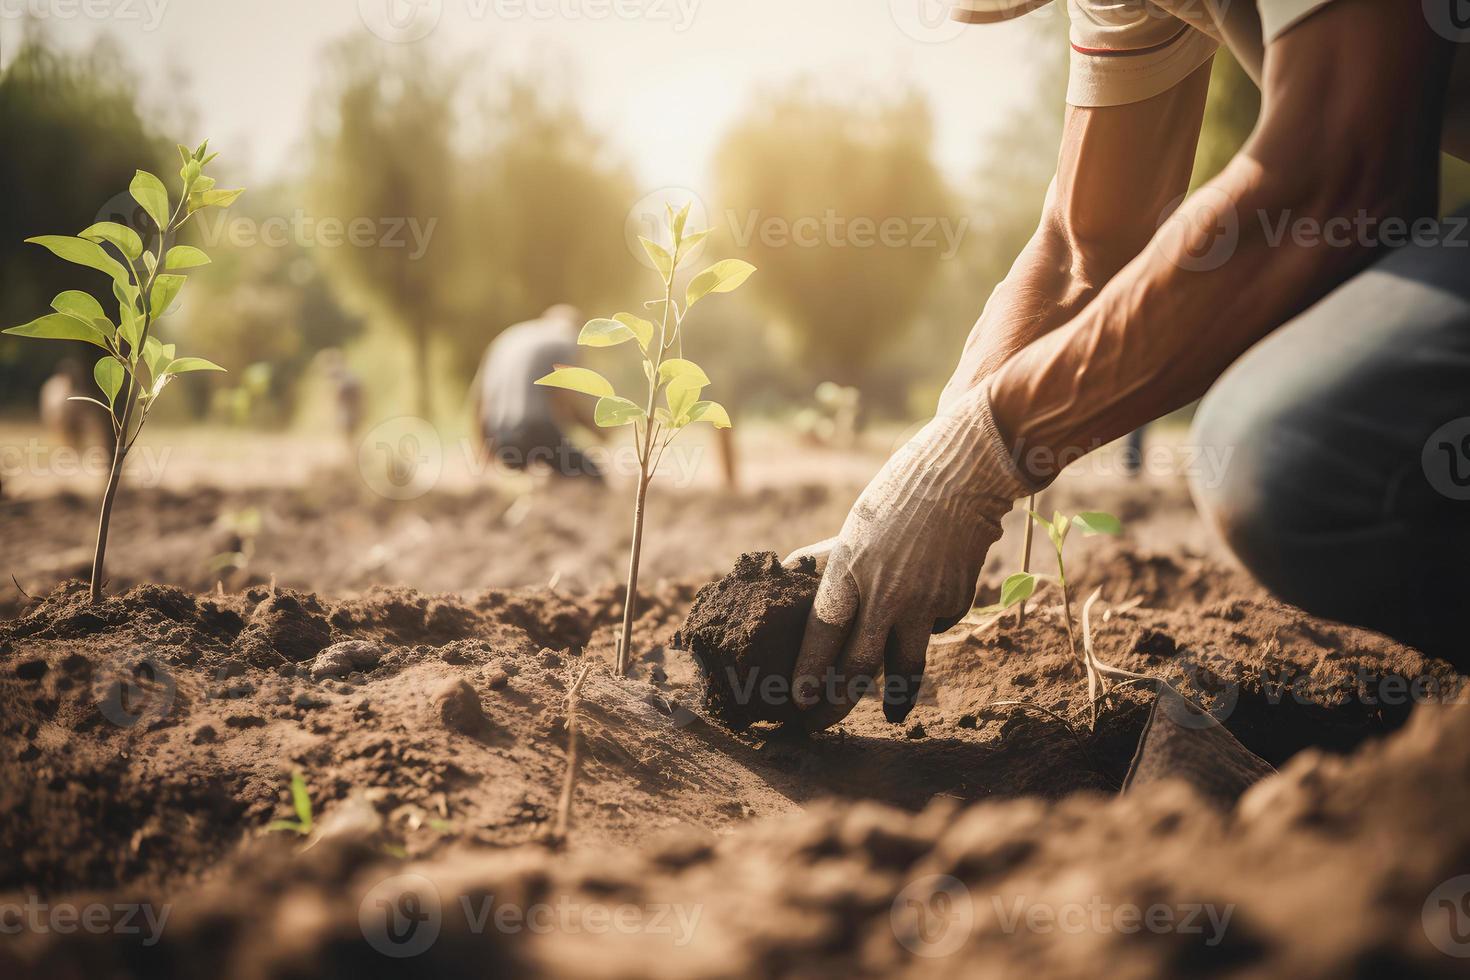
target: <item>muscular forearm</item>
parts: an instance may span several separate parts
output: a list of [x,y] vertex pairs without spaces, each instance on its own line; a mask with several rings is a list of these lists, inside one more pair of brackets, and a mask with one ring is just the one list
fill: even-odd
[[1210,68],[1207,63],[1179,86],[1152,99],[1128,105],[1097,108],[1067,108],[1056,175],[1047,194],[1038,228],[992,296],[970,335],[958,365],[941,399],[941,412],[1030,343],[1073,320],[1095,298],[1102,287],[1146,246],[1171,203],[1178,200],[1188,184]]
[[1073,458],[1199,396],[1247,348],[1367,264],[1384,241],[1386,221],[1409,223],[1435,213],[1442,96],[1450,46],[1427,29],[1418,10],[1364,0],[1340,0],[1326,14],[1308,19],[1274,42],[1266,60],[1264,117],[1250,143],[1213,182],[1201,189],[1074,321],[1031,344],[992,375],[990,391],[994,417],[1032,477],[1047,478]]

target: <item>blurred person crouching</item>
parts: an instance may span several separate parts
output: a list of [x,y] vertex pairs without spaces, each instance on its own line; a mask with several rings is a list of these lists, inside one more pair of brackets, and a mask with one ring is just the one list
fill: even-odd
[[472,385],[470,396],[479,443],[489,460],[513,470],[545,469],[562,478],[586,477],[601,482],[604,478],[600,468],[566,437],[568,429],[576,424],[597,435],[590,402],[569,391],[537,386],[535,380],[553,371],[556,365],[576,365],[581,358],[577,338],[585,317],[573,306],[559,305],[549,308],[540,318],[510,326],[487,347]]

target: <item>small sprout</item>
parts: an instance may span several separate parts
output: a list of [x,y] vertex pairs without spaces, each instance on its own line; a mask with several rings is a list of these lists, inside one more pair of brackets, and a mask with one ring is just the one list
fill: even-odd
[[287,831],[306,836],[311,833],[314,825],[312,805],[304,776],[298,769],[292,773],[290,786],[295,820],[276,820],[267,825],[265,832],[270,833]]
[[[1089,536],[1101,534],[1116,535],[1122,532],[1121,522],[1112,515],[1100,512],[1085,512],[1069,517],[1056,510],[1050,520],[1033,510],[1028,512],[1032,521],[1045,530],[1055,549],[1058,570],[1056,580],[1061,590],[1064,621],[1072,654],[1087,671],[1094,728],[1096,723],[1097,689],[1108,690],[1101,666],[1092,655],[1090,633],[1086,617],[1092,604],[1100,595],[1100,590],[1094,593],[1084,610],[1084,627],[1087,633],[1080,653],[1074,626],[1064,560],[1064,546],[1070,530],[1074,528]],[[1009,576],[1003,584],[998,608],[1004,609],[1023,602],[1033,595],[1042,576],[1027,571]]]
[[720,403],[702,398],[704,388],[712,382],[701,367],[683,356],[683,326],[691,307],[709,295],[734,291],[756,271],[753,265],[733,258],[717,262],[692,277],[685,288],[682,309],[673,286],[682,265],[709,232],[686,230],[690,206],[677,210],[669,207],[666,226],[670,248],[643,237],[639,240],[659,274],[663,296],[643,304],[660,322],[656,323],[628,312],[588,321],[577,339],[583,347],[606,348],[634,342],[641,357],[646,386],[636,397],[621,397],[601,374],[586,368],[559,365],[536,384],[569,390],[597,398],[593,419],[600,428],[631,426],[639,463],[627,592],[617,654],[617,673],[626,673],[631,649],[647,489],[669,444],[680,431],[695,423],[708,423],[717,428],[731,428],[730,415]]

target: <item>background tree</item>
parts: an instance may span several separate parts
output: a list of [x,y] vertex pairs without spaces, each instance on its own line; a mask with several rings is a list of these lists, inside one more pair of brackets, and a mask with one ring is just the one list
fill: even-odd
[[[130,212],[134,206],[126,193],[136,168],[166,173],[178,167],[172,143],[154,134],[140,114],[137,78],[118,47],[106,38],[77,53],[57,47],[37,25],[29,23],[13,59],[0,77],[0,130],[7,147],[0,157],[0,185],[13,189],[0,213],[0,320],[7,324],[27,321],[59,291],[76,287],[75,274],[37,248],[23,244],[25,237],[43,233],[73,235],[99,219],[98,204],[120,194]],[[0,345],[0,401],[34,405],[37,392],[59,359],[81,351],[80,345],[4,343]],[[105,284],[84,283],[98,301],[113,302]]]
[[613,156],[572,100],[556,96],[551,78],[523,75],[497,79],[483,87],[497,94],[475,107],[469,130],[481,133],[461,167],[463,198],[459,213],[463,231],[475,234],[473,263],[459,267],[459,287],[454,291],[456,363],[472,372],[486,343],[507,325],[536,316],[556,303],[573,303],[585,311],[617,304],[631,287],[632,277],[623,244],[623,223],[635,196],[635,185],[625,163]]
[[418,415],[431,416],[431,350],[447,316],[451,252],[445,226],[454,217],[457,165],[453,145],[458,72],[434,61],[428,51],[418,46],[387,47],[356,38],[331,49],[313,120],[307,198],[314,218],[375,221],[379,237],[391,230],[389,222],[413,220],[432,233],[425,253],[417,255],[406,232],[400,235],[401,248],[379,238],[376,244],[318,248],[322,265],[350,309],[387,321],[406,335],[412,354],[413,391]]
[[[954,200],[931,155],[932,124],[929,106],[914,92],[886,99],[841,100],[819,93],[812,85],[802,84],[763,96],[734,126],[718,147],[714,158],[717,210],[711,221],[720,236],[717,247],[738,246],[734,252],[764,270],[753,289],[792,330],[798,358],[818,377],[850,384],[870,381],[878,359],[903,336],[924,299],[945,252],[942,235],[927,245],[913,243],[927,219],[958,221]],[[879,226],[888,218],[903,222],[904,244],[855,246],[851,237],[854,220]],[[821,229],[812,243],[797,242],[791,233],[802,219],[823,228],[831,219],[841,223],[833,233]]]

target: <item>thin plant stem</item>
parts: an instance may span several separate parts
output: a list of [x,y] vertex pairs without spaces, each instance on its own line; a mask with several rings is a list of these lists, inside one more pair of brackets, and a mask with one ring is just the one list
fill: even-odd
[[571,830],[573,804],[579,760],[579,746],[578,742],[579,724],[577,711],[580,691],[592,667],[592,662],[587,662],[569,689],[567,696],[567,716],[565,727],[568,734],[567,765],[560,797],[554,837],[560,841],[566,841]]
[[[155,266],[144,284],[130,261],[129,265],[139,285],[144,318],[143,327],[136,344],[129,348],[128,382],[122,418],[117,428],[113,460],[101,505],[90,582],[90,601],[95,603],[101,600],[105,560],[112,512],[126,459],[137,434],[130,431],[138,400],[138,365],[149,335],[155,312],[152,307],[152,292],[160,271],[165,267],[168,248],[180,214],[187,206],[189,187],[185,186],[178,205],[165,227],[160,229]],[[140,433],[142,425],[141,419],[138,428]]]
[[[1034,519],[1032,515],[1036,506],[1036,493],[1028,496],[1024,533],[1022,559],[1022,573],[1030,573],[1030,568],[1034,530]],[[1022,629],[1025,625],[1027,603],[1026,599],[1022,599],[1019,604],[1017,626]]]

